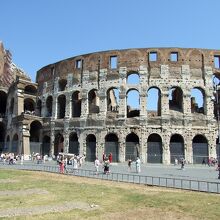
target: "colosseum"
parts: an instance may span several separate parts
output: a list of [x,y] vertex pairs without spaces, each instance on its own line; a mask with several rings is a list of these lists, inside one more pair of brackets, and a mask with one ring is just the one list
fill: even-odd
[[[219,129],[219,103],[220,54],[220,50],[185,48],[149,48],[114,50],[93,53],[72,57],[46,66],[37,71],[35,83],[31,81],[27,74],[13,63],[10,52],[4,49],[2,42],[0,48],[0,97],[1,101],[0,112],[0,152],[13,152],[17,154],[24,154],[26,158],[34,152],[38,152],[43,155],[56,156],[59,152],[79,154],[86,154],[86,161],[93,161],[97,155],[101,159],[104,151],[107,155],[112,152],[114,162],[123,162],[129,159],[135,159],[138,155],[143,163],[159,163],[168,164],[173,163],[174,159],[183,157],[190,163],[202,163],[203,158],[220,158]],[[138,104],[133,106],[132,99]]]

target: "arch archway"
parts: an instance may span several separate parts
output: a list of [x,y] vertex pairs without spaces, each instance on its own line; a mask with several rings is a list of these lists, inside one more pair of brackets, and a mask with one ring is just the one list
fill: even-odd
[[172,87],[169,91],[169,109],[175,111],[183,112],[183,93],[181,88],[177,87]]
[[72,95],[72,117],[80,117],[81,113],[81,102],[80,93],[79,91],[75,91]]
[[66,87],[67,83],[67,80],[65,79],[60,79],[58,85],[59,83],[59,91],[64,91]]
[[139,91],[138,91],[135,89],[130,89],[127,93],[127,97],[126,102],[127,100],[127,118],[135,117],[139,117],[140,115],[140,98]]
[[76,155],[79,155],[79,147],[80,147],[78,139],[77,133],[71,133],[69,137],[69,153],[72,153]]
[[205,159],[207,163],[208,159],[208,143],[206,138],[202,135],[196,135],[193,139],[192,143],[193,151],[193,163],[196,164],[202,164],[202,161]]
[[35,110],[35,103],[33,99],[27,98],[24,100],[24,112],[28,114],[33,114]]
[[62,134],[60,133],[59,133],[55,135],[54,148],[54,155],[57,156],[58,154],[59,153],[64,151],[64,138]]
[[39,153],[41,154],[42,152],[40,139],[40,135],[42,130],[42,124],[38,121],[33,121],[30,125],[30,150],[31,154],[35,153]]
[[111,134],[107,134],[105,138],[105,150],[104,150],[107,157],[111,152],[112,154],[112,161],[114,162],[118,162],[119,160],[119,151],[118,142],[118,138],[116,134],[110,133]]
[[37,90],[35,86],[31,85],[27,85],[24,90],[24,93],[27,94],[33,95],[37,95]]
[[51,117],[52,115],[52,108],[53,100],[52,96],[48,96],[46,102],[46,108],[47,112],[46,113],[46,117]]
[[57,114],[57,116],[58,119],[63,119],[65,117],[66,105],[66,96],[64,95],[60,95],[58,98]]
[[46,135],[43,137],[42,150],[42,155],[48,155],[49,157],[50,153],[50,137]]
[[96,155],[96,139],[95,135],[91,134],[89,134],[86,139],[86,161],[90,161],[91,162],[95,161]]
[[11,152],[15,154],[19,153],[18,152],[19,144],[19,139],[17,134],[14,134],[12,141]]
[[150,134],[147,141],[147,162],[150,163],[162,163],[162,158],[163,152],[162,145],[162,141],[161,137],[157,134]]
[[0,152],[4,151],[5,146],[4,142],[5,136],[5,126],[1,121],[0,123]]
[[147,112],[150,117],[160,116],[161,114],[161,91],[156,87],[152,87],[148,90],[147,95]]
[[184,141],[182,136],[178,134],[175,134],[171,136],[170,143],[170,162],[173,163],[175,162],[175,158],[179,160],[177,161],[180,161],[180,159],[185,158],[184,147]]
[[6,112],[7,98],[7,94],[5,92],[1,91],[0,92],[0,98],[1,102],[0,109],[0,118],[3,118],[4,117]]
[[97,95],[97,90],[95,89],[93,89],[89,91],[88,95],[89,109],[89,113],[99,113],[99,97]]
[[139,155],[140,150],[139,147],[139,138],[136,134],[132,132],[133,133],[128,134],[126,138],[126,143],[125,156],[125,160],[131,159],[132,160],[136,160]]

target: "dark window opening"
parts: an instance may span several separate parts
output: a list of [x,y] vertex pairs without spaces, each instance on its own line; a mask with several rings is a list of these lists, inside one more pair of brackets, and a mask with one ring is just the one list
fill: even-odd
[[57,114],[57,118],[60,119],[64,118],[65,117],[66,105],[66,99],[65,95],[60,95],[58,98]]
[[63,79],[59,80],[59,91],[64,91],[66,87],[67,83],[67,80],[66,79]]
[[37,95],[37,90],[33,85],[29,85],[25,87],[24,92],[25,94],[36,95]]
[[3,118],[4,117],[6,112],[7,98],[7,94],[5,92],[1,91],[0,92],[0,98],[1,102],[0,109],[0,118]]
[[89,113],[99,113],[99,98],[97,96],[97,91],[95,90],[91,90],[88,95],[89,107]]
[[51,117],[52,115],[52,106],[53,100],[52,96],[49,96],[46,101],[46,106],[47,112],[46,113],[46,117]]
[[72,117],[80,117],[81,113],[81,103],[80,92],[77,91],[73,93],[72,96]]
[[28,98],[24,100],[24,113],[27,114],[35,115],[35,104],[34,100]]

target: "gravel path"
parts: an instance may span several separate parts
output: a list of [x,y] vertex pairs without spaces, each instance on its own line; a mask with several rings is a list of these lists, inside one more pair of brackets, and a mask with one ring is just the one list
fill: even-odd
[[89,204],[81,202],[65,202],[61,204],[60,204],[44,206],[37,206],[25,208],[26,207],[20,208],[12,208],[8,209],[0,210],[0,218],[5,217],[12,217],[25,215],[24,216],[36,215],[40,215],[48,213],[60,212],[64,212],[69,211],[75,209],[80,209],[86,211],[90,211],[99,208],[98,205],[93,204]]
[[14,191],[12,190],[8,190],[0,191],[0,196],[24,196],[34,194],[46,194],[50,193],[46,190],[40,189],[36,189],[37,188],[33,189],[19,190]]

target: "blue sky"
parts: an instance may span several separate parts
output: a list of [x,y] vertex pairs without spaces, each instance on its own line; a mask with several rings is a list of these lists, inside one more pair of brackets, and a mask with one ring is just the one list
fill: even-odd
[[13,55],[13,61],[30,75],[33,81],[35,80],[36,71],[48,64],[64,59],[81,54],[104,50],[130,48],[155,47],[184,47],[220,49],[220,27],[219,23],[220,5],[220,0],[34,0],[1,0],[0,27],[0,40],[3,41],[5,48],[10,50]]

